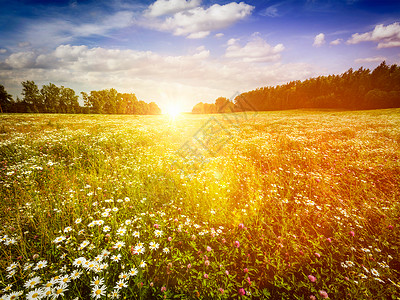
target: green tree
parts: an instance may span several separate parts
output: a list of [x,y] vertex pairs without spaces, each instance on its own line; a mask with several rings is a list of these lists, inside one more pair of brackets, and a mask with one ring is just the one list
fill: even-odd
[[76,95],[74,90],[70,88],[66,88],[62,86],[61,85],[60,92],[59,104],[61,112],[70,113],[78,113],[80,110],[80,108],[78,100],[78,96]]
[[63,112],[59,110],[60,108],[60,88],[53,84],[54,83],[50,83],[47,85],[43,85],[41,90],[40,91],[41,95],[42,95],[45,112],[52,112],[50,113]]
[[23,87],[22,93],[23,97],[22,101],[25,106],[26,104],[28,111],[30,111],[37,112],[42,111],[43,105],[42,97],[41,96],[39,92],[38,86],[33,82],[35,81],[26,81],[21,83]]
[[0,85],[0,112],[10,112],[11,106],[12,106],[14,102],[11,95],[7,93],[4,86],[2,85]]

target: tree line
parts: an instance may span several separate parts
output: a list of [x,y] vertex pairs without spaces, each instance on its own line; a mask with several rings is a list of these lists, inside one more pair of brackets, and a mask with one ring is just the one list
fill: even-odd
[[[310,108],[323,109],[348,109],[352,110],[361,109],[379,109],[400,107],[400,66],[394,65],[388,66],[385,61],[372,71],[362,67],[355,71],[351,68],[347,71],[339,75],[320,76],[302,81],[295,81],[273,87],[264,87],[240,94],[232,102],[225,98],[219,98],[212,104],[204,103],[200,102],[193,107],[192,113],[216,113],[218,112],[252,110],[258,111],[277,110]],[[228,100],[230,105],[221,105],[221,103],[227,103]]]
[[84,101],[84,106],[81,106],[78,101],[79,97],[74,90],[63,86],[59,87],[52,83],[43,86],[40,90],[34,81],[25,81],[21,83],[22,85],[22,100],[18,96],[15,101],[10,94],[8,94],[3,85],[0,85],[0,112],[17,113],[84,113],[107,114],[160,114],[162,110],[153,102],[147,103],[138,99],[134,93],[118,93],[114,88],[97,91],[91,91],[90,94],[83,92],[81,94]]

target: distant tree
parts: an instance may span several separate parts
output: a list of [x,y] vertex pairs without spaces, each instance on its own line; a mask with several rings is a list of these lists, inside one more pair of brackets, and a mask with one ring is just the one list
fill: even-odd
[[0,112],[10,112],[11,107],[14,103],[14,102],[11,95],[7,93],[4,86],[2,85],[0,85]]
[[197,114],[201,114],[205,113],[204,108],[204,104],[205,103],[201,102],[197,104],[192,108],[192,113]]
[[149,112],[148,113],[153,115],[160,114],[161,114],[161,110],[155,102],[151,102],[148,104],[149,110]]
[[39,112],[43,106],[43,103],[42,98],[39,92],[38,86],[33,82],[35,81],[26,81],[21,83],[23,87],[22,93],[23,97],[22,101],[24,106],[26,106],[27,110],[27,111],[34,112]]
[[70,88],[66,88],[63,86],[61,86],[60,91],[59,105],[59,109],[61,112],[70,113],[78,113],[80,110],[80,108],[78,100],[79,97],[76,95],[74,90]]
[[43,100],[44,110],[46,112],[54,113],[59,112],[64,112],[59,110],[60,108],[60,88],[53,84],[54,83],[50,83],[47,85],[43,85],[41,90],[40,91]]

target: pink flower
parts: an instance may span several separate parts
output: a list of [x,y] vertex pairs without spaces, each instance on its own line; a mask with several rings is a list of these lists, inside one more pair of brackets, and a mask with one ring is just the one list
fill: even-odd
[[350,236],[354,237],[355,236],[355,232],[354,231],[350,231],[349,234]]
[[393,225],[388,225],[388,229],[392,230],[393,229]]
[[308,275],[308,279],[312,282],[314,283],[316,281],[316,277],[312,275]]
[[242,223],[241,223],[238,225],[239,229],[243,229],[244,228],[244,224]]
[[222,241],[222,243],[226,243],[226,240],[224,238],[220,241]]
[[204,276],[205,279],[208,279],[209,278],[208,274],[205,273]]
[[226,275],[229,275],[229,271],[227,270],[225,271]]
[[164,287],[161,287],[161,292],[165,292],[167,290],[166,287],[162,286]]
[[329,297],[326,291],[322,290],[319,291],[320,296],[324,299],[329,298]]
[[249,285],[253,284],[252,283],[250,277],[247,277],[246,279]]
[[332,242],[331,238],[327,238],[326,241],[328,241],[330,244]]
[[220,288],[218,290],[222,295],[224,293],[224,289]]
[[249,271],[248,268],[245,268],[244,271],[246,273],[250,272]]
[[210,261],[208,260],[206,260],[205,263],[206,266],[209,266],[210,265]]
[[310,295],[310,300],[316,300],[316,297],[314,295]]
[[322,256],[320,254],[316,252],[315,255],[316,257],[320,258]]
[[241,289],[239,289],[238,293],[240,294],[238,295],[244,296],[246,293],[244,289],[242,287]]
[[154,224],[153,226],[158,229],[159,229],[159,225],[158,224]]
[[239,241],[235,241],[234,244],[236,248],[239,248],[240,246],[240,242]]
[[172,241],[172,237],[168,237],[168,241]]
[[209,246],[208,245],[206,249],[208,252],[212,251],[212,248]]
[[189,270],[191,268],[191,264],[188,264],[187,267]]

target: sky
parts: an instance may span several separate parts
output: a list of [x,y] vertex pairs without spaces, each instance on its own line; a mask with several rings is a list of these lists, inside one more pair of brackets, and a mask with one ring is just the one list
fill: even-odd
[[50,83],[74,89],[76,93],[113,88],[120,92],[135,93],[138,99],[148,102],[155,101],[163,111],[174,105],[188,112],[198,102],[212,103],[219,96],[233,99],[237,94],[265,86],[270,86],[317,76],[342,73],[350,68],[357,69],[362,67],[373,69],[384,60],[389,64],[400,64],[400,1],[325,0],[247,1],[167,0],[134,1],[124,0],[17,0],[11,1],[0,0],[0,82],[13,97],[21,97],[22,81],[32,80],[39,86]]

